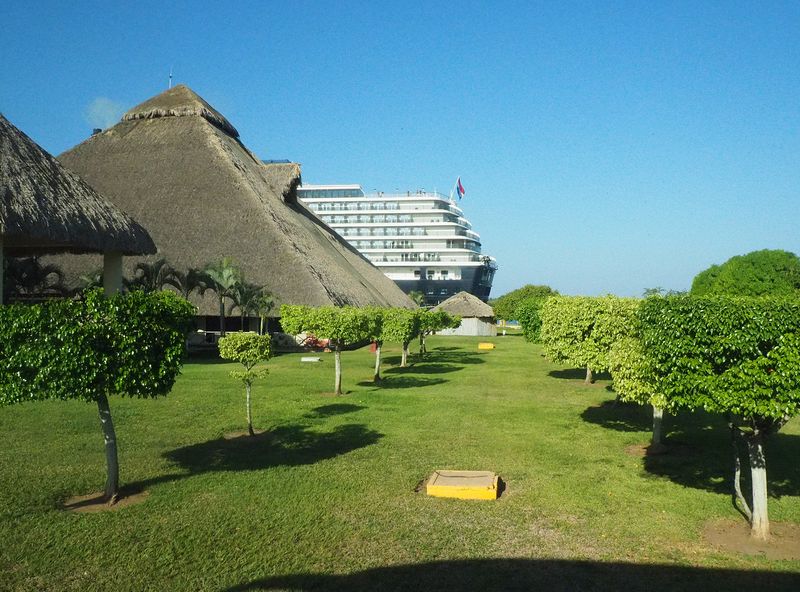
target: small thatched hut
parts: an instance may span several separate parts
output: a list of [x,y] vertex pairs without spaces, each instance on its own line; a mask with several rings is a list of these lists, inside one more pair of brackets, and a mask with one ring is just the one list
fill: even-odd
[[[179,85],[129,110],[117,125],[93,136],[59,157],[62,163],[78,173],[122,209],[138,219],[149,229],[162,256],[177,269],[199,268],[225,257],[232,258],[249,282],[265,286],[274,295],[276,313],[280,304],[414,306],[397,286],[297,200],[296,189],[300,182],[300,166],[295,163],[266,165],[240,142],[236,129],[222,115],[186,86]],[[195,300],[212,329],[217,310],[212,293]],[[98,265],[88,260],[83,265],[83,272]]]
[[461,324],[458,328],[439,331],[440,335],[496,336],[497,332],[493,309],[488,305],[475,296],[465,291],[461,291],[436,306],[433,310],[442,310],[453,315],[459,315],[462,319]]
[[0,298],[2,298],[2,256],[23,257],[51,253],[104,253],[105,285],[107,291],[117,291],[121,284],[122,255],[139,255],[156,253],[156,248],[147,231],[131,218],[109,203],[77,175],[67,170],[54,158],[0,114]]

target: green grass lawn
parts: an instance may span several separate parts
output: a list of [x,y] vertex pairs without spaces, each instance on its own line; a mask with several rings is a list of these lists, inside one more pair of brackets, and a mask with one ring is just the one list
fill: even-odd
[[[668,438],[683,445],[681,455],[643,458],[626,453],[626,447],[648,442],[649,410],[625,405],[614,409],[607,381],[584,387],[581,372],[548,364],[539,348],[511,335],[494,339],[496,351],[478,352],[478,338],[431,337],[428,357],[407,369],[399,369],[399,349],[388,345],[382,386],[371,384],[372,356],[366,348],[343,354],[344,397],[325,396],[333,387],[333,354],[317,364],[300,363],[300,354],[280,355],[269,362],[270,376],[254,386],[254,425],[269,432],[253,440],[224,438],[224,434],[246,428],[243,387],[227,375],[236,366],[212,361],[189,361],[170,396],[157,400],[111,400],[118,435],[122,483],[129,491],[149,491],[143,503],[92,515],[69,513],[58,508],[68,496],[101,490],[106,472],[96,406],[78,402],[34,403],[0,409],[0,590],[84,590],[429,589],[714,589],[728,585],[800,589],[800,563],[718,551],[702,541],[703,524],[714,518],[738,519],[728,495],[729,439],[722,420],[701,414],[669,419]],[[800,425],[795,420],[767,444],[771,521],[800,522]],[[501,498],[494,502],[435,499],[413,491],[418,482],[437,468],[493,470],[508,484]]]

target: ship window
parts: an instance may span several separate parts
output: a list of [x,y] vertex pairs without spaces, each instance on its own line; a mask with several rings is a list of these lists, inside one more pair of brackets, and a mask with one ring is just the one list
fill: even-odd
[[448,279],[448,271],[444,270],[442,271],[441,272],[441,278],[444,279]]
[[421,274],[420,271],[421,270],[414,270],[414,276],[415,278],[419,278]]
[[434,271],[432,270],[427,270],[427,279],[432,280],[434,277]]

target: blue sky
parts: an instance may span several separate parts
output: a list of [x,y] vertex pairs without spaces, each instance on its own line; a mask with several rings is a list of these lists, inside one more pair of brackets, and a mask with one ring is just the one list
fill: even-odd
[[688,289],[695,274],[734,255],[768,247],[799,252],[800,142],[800,2],[464,2],[438,3],[355,2],[119,3],[13,2],[0,8],[3,30],[0,112],[55,155],[86,139],[92,127],[108,125],[127,109],[166,89],[171,66],[175,81],[189,85],[227,117],[240,132],[243,142],[260,157],[299,161],[306,183],[361,183],[366,190],[449,189],[459,174],[468,192],[461,205],[500,267],[492,294],[496,296],[527,283],[547,284],[564,293],[638,295],[646,288]]

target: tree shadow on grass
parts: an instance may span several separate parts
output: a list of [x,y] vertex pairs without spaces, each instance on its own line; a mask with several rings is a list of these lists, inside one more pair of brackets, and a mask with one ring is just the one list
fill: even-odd
[[588,423],[596,424],[608,429],[627,432],[644,432],[652,429],[652,409],[647,406],[621,403],[617,404],[612,399],[599,405],[589,407],[581,413],[581,418]]
[[[733,458],[729,432],[725,421],[721,416],[700,411],[680,413],[676,416],[664,414],[665,449],[656,454],[648,454],[642,459],[645,476],[664,478],[688,487],[724,494],[732,492]],[[765,443],[769,496],[800,495],[800,464],[796,463],[800,455],[800,437],[780,432],[767,438]],[[581,415],[584,421],[617,431],[649,433],[642,440],[648,439],[652,426],[652,407],[632,404],[615,404],[610,399],[600,405],[587,408]],[[749,489],[749,470],[743,445],[741,449],[743,489]]]
[[465,559],[379,567],[342,575],[305,573],[270,577],[254,580],[227,588],[225,592],[242,592],[260,590],[286,590],[309,591],[347,590],[353,592],[389,590],[447,590],[452,592],[552,590],[558,592],[577,590],[643,592],[655,590],[675,590],[705,592],[716,589],[743,589],[785,591],[797,590],[798,576],[796,572],[720,569],[689,566],[550,559]]
[[384,374],[399,374],[407,372],[411,372],[417,374],[442,374],[454,372],[464,368],[461,366],[450,364],[437,364],[425,362],[419,362],[411,366],[404,368],[399,367],[394,367],[384,370]]
[[[548,372],[548,376],[559,379],[576,380],[585,381],[586,375],[586,368],[574,368],[570,369],[553,370]],[[594,380],[610,380],[611,376],[608,372],[594,373]]]
[[[705,431],[698,430],[697,426],[684,426],[684,429],[672,432],[667,440],[681,443],[675,454],[646,455],[643,460],[645,473],[654,477],[664,478],[688,487],[724,494],[732,493],[733,465],[733,456],[728,429],[721,420],[720,425]],[[800,436],[779,433],[766,438],[765,445],[769,497],[800,496],[800,465],[797,461],[800,456]],[[749,499],[750,488],[750,470],[744,446],[741,446],[742,472],[742,490]]]
[[349,404],[343,404],[332,404],[320,406],[310,410],[310,411],[303,416],[309,418],[322,418],[349,413],[361,410],[367,408],[364,406]]
[[332,432],[316,432],[303,425],[292,425],[280,427],[254,436],[245,435],[229,439],[223,438],[184,447],[166,453],[164,456],[192,474],[216,471],[253,471],[278,466],[291,466],[311,464],[338,456],[376,443],[383,435],[360,424],[348,424],[335,427]]
[[385,376],[380,382],[364,381],[358,383],[359,386],[372,386],[382,390],[400,389],[409,388],[428,387],[448,382],[447,380],[439,378],[429,378],[404,375],[394,375],[390,376]]
[[437,350],[433,351],[429,351],[423,357],[416,353],[411,354],[408,361],[409,366],[402,368],[398,365],[401,363],[401,356],[397,355],[391,355],[383,357],[383,362],[396,368],[390,368],[391,371],[407,371],[418,366],[446,365],[461,366],[485,363],[484,354],[477,354],[461,350],[452,352],[451,351],[441,352]]
[[311,431],[308,426],[300,425],[283,426],[254,436],[244,435],[232,438],[221,438],[172,450],[162,455],[184,470],[183,472],[164,475],[151,479],[128,483],[123,486],[123,495],[132,495],[160,483],[169,482],[204,473],[226,471],[251,471],[280,466],[294,466],[311,464],[345,454],[376,443],[384,435],[361,424],[339,425],[330,432]]

